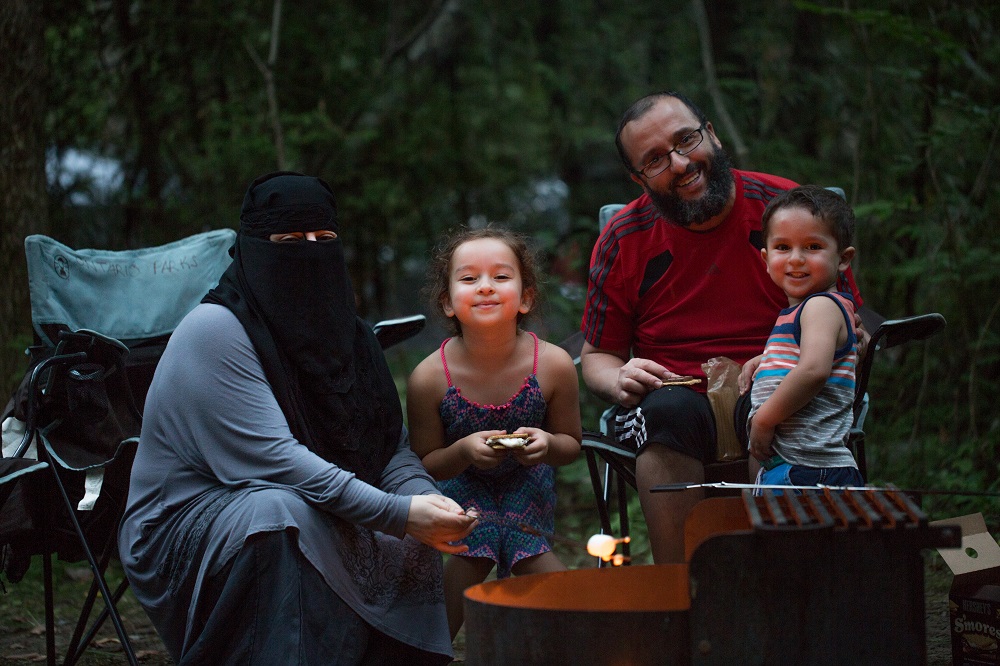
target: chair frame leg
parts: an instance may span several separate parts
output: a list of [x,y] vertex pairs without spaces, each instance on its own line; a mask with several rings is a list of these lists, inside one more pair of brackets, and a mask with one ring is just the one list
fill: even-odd
[[[94,639],[110,615],[106,604],[89,628],[87,626],[99,589],[95,578],[90,587],[68,647],[64,665],[69,666],[76,663],[82,658],[87,647]],[[111,560],[115,541],[113,533],[106,546],[99,563],[101,571],[106,573]],[[112,594],[112,604],[116,605],[130,585],[128,579],[124,578]]]
[[601,476],[598,469],[598,465],[595,454],[591,451],[587,449],[586,453],[588,465],[590,470],[592,485],[597,504],[602,534],[610,534],[611,530],[610,519],[605,490],[601,486]]
[[[628,513],[627,486],[626,482],[622,476],[618,473],[617,478],[617,498],[620,524],[619,529],[622,538],[630,536],[630,522]],[[629,541],[622,541],[622,553],[624,557],[623,564],[630,564],[631,551]],[[608,474],[612,473],[608,464]]]
[[[98,589],[96,583],[92,583],[88,595],[86,605],[86,613],[82,612],[67,654],[65,664],[70,665],[75,664],[82,658],[87,646],[93,641],[109,616],[109,612],[106,606],[100,613],[84,636],[80,637],[90,613],[90,609],[95,601]],[[112,603],[117,604],[129,586],[129,582],[127,578],[120,582],[118,586],[112,594]]]
[[46,652],[46,661],[49,666],[56,666],[54,607],[53,576],[51,554],[47,547],[45,554],[42,554],[45,610]]
[[[598,510],[601,527],[601,534],[611,534],[610,516],[607,501],[607,464],[606,467],[606,473],[603,478],[603,483],[604,487],[602,489],[602,478],[599,471],[596,455],[593,451],[586,449],[585,452],[590,473],[593,491]],[[605,563],[598,556],[597,561],[597,567],[602,567]]]
[[863,479],[867,483],[868,481],[867,466],[867,462],[865,450],[865,434],[863,431],[854,432],[855,442],[855,454],[858,467]]
[[[56,462],[52,459],[44,445],[38,447],[41,456],[43,450],[54,476],[55,482],[87,560],[94,575],[94,583],[98,588],[105,602],[105,606],[117,633],[129,664],[137,666],[138,662],[134,651],[120,615],[116,607],[111,593],[104,579],[102,570],[95,558],[78,520],[72,503],[59,475]],[[77,650],[71,649],[67,655],[66,665],[74,664],[76,660],[70,661],[70,657],[76,657]],[[54,642],[54,630],[50,635]]]

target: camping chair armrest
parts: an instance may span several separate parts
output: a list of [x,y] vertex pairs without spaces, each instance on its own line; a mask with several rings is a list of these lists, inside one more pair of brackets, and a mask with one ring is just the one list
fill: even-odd
[[373,327],[376,338],[383,350],[402,342],[422,331],[426,324],[426,316],[418,314],[395,319],[378,321]]
[[946,324],[945,318],[940,313],[930,313],[900,319],[884,320],[871,335],[867,353],[861,361],[857,375],[858,381],[854,406],[855,418],[860,414],[863,398],[866,393],[873,363],[877,351],[916,341],[927,339],[943,330]]
[[25,431],[21,441],[14,453],[13,457],[18,458],[23,457],[28,448],[37,428],[36,420],[38,385],[41,380],[43,372],[54,366],[63,365],[86,360],[88,356],[86,352],[76,352],[68,354],[56,355],[43,360],[34,367],[29,377],[25,413]]

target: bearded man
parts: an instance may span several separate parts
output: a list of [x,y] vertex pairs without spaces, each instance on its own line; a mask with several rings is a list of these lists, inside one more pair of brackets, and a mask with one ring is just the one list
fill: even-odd
[[[770,199],[798,184],[780,177],[735,169],[706,116],[693,102],[678,92],[660,92],[638,99],[622,116],[615,139],[619,154],[633,181],[642,187],[644,193],[625,207],[604,227],[592,254],[582,330],[586,341],[580,356],[584,381],[594,394],[618,406],[616,434],[621,444],[636,449],[636,478],[655,563],[684,562],[683,525],[689,509],[704,497],[701,489],[674,493],[649,493],[652,486],[668,483],[702,483],[705,464],[716,459],[716,422],[708,399],[702,363],[722,355],[742,364],[761,353],[778,311],[789,306],[786,297],[768,276],[762,256],[761,216]],[[664,386],[664,382],[686,375],[702,380],[693,386]],[[862,305],[852,276],[848,272],[841,285]]]

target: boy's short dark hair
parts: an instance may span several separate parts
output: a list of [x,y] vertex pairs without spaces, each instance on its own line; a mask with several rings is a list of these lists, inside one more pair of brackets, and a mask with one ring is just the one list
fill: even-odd
[[809,211],[812,215],[826,224],[837,242],[838,250],[842,251],[853,244],[855,217],[852,209],[843,196],[832,190],[815,185],[803,185],[784,192],[770,201],[762,215],[762,233],[766,243],[770,220],[776,211],[787,208],[802,208]]

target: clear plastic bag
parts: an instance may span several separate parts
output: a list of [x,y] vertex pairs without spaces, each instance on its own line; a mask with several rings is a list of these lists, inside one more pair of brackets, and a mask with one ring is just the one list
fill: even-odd
[[716,461],[729,461],[747,458],[747,452],[738,440],[734,425],[734,408],[739,395],[738,381],[741,370],[741,365],[726,357],[715,357],[702,364],[707,380],[707,395],[715,418],[717,433]]

